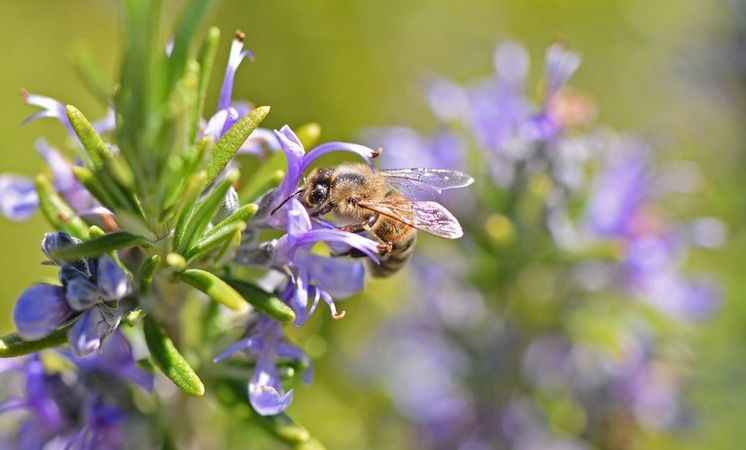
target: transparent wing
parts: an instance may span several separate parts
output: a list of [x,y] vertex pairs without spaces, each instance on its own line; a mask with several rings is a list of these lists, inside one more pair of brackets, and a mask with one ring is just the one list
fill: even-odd
[[431,201],[393,202],[384,201],[373,204],[364,202],[359,203],[359,206],[383,215],[413,227],[419,230],[447,239],[457,239],[463,237],[463,231],[457,219],[443,206],[436,202]]
[[472,177],[459,171],[444,169],[416,168],[407,168],[405,169],[389,169],[380,171],[389,185],[407,197],[415,199],[432,198],[442,194],[443,191],[451,189],[462,188],[470,185],[474,181]]

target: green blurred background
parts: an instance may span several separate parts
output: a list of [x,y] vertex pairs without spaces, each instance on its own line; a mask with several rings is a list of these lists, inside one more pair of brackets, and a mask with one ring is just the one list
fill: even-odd
[[[674,438],[651,437],[641,448],[740,448],[746,433],[746,365],[741,348],[746,341],[746,278],[740,275],[746,259],[746,243],[742,230],[745,189],[740,172],[744,166],[743,95],[737,73],[731,73],[727,59],[709,57],[732,37],[736,19],[724,5],[710,0],[583,0],[447,1],[290,0],[270,1],[225,0],[212,12],[209,22],[224,30],[224,46],[218,61],[225,60],[231,30],[240,29],[247,33],[247,44],[256,54],[256,62],[241,67],[237,77],[235,97],[273,106],[267,127],[318,121],[326,139],[355,140],[362,127],[401,124],[427,131],[436,125],[422,99],[422,80],[433,72],[462,82],[491,73],[494,44],[506,38],[522,41],[531,51],[537,73],[546,46],[559,40],[583,55],[583,64],[573,85],[592,96],[600,111],[599,122],[650,137],[666,153],[694,159],[702,164],[706,182],[695,212],[720,217],[729,225],[729,241],[722,251],[694,255],[691,267],[714,273],[725,286],[726,298],[721,314],[691,334],[696,359],[692,399],[699,409],[695,427]],[[86,91],[69,61],[82,49],[90,52],[98,63],[113,75],[119,50],[118,4],[111,0],[2,0],[0,19],[3,65],[0,75],[0,123],[4,124],[0,148],[0,171],[32,174],[42,165],[32,145],[35,138],[44,135],[53,143],[64,139],[63,129],[51,120],[20,126],[21,120],[32,112],[19,98],[20,88],[74,103],[91,118],[104,112]],[[314,384],[298,388],[291,413],[331,449],[405,448],[409,431],[380,393],[350,382],[347,363],[361,350],[363,339],[375,331],[375,322],[398,308],[400,299],[395,295],[404,278],[372,283],[365,297],[346,303],[347,319],[331,324],[326,316],[317,314],[304,334],[320,333],[303,343],[319,364]],[[0,220],[0,300],[0,331],[9,331],[11,306],[24,286],[53,273],[40,265],[39,239],[46,227],[40,215],[21,225]],[[180,2],[168,2],[165,18],[172,21]],[[261,440],[238,448],[265,448]]]

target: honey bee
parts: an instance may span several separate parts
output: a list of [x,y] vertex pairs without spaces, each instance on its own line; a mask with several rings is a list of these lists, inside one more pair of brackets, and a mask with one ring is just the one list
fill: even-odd
[[[440,195],[441,191],[469,186],[474,180],[469,176],[455,170],[418,168],[383,170],[377,171],[364,164],[346,164],[331,168],[317,168],[310,174],[304,187],[296,193],[312,217],[318,217],[331,213],[351,223],[340,227],[344,231],[357,233],[365,232],[379,243],[380,264],[369,264],[371,275],[378,277],[385,277],[396,273],[412,255],[418,230],[443,238],[457,239],[463,236],[463,231],[457,219],[443,206],[435,201],[417,200],[417,197]],[[350,256],[364,256],[352,250]]]

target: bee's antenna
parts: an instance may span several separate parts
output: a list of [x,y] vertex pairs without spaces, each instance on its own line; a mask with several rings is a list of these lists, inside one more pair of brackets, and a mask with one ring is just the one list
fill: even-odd
[[276,207],[271,211],[270,215],[274,215],[275,211],[276,212],[283,206],[291,199],[296,196],[302,193],[304,189],[300,188],[299,190],[290,195],[286,198]]

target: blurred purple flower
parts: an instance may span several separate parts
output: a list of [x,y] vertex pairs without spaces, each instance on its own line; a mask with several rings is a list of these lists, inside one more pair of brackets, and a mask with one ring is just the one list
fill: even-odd
[[43,139],[38,139],[35,145],[38,151],[52,172],[54,185],[55,189],[78,214],[83,215],[88,215],[96,213],[101,214],[112,214],[108,210],[102,207],[74,176],[71,165],[57,150],[52,147]]
[[60,373],[47,373],[39,356],[32,356],[22,360],[14,370],[22,375],[25,387],[22,397],[9,398],[0,404],[0,412],[25,411],[28,415],[20,424],[15,435],[15,448],[22,450],[38,450],[52,448],[99,450],[113,450],[122,448],[124,441],[121,426],[125,416],[123,411],[102,401],[101,397],[91,392],[79,383],[79,378],[75,377],[68,380]]
[[438,168],[463,170],[465,166],[465,144],[459,137],[449,131],[443,130],[430,137],[423,136],[411,129],[402,127],[394,127],[390,128],[375,128],[366,130],[363,136],[366,142],[375,143],[376,146],[384,149],[379,159],[382,169],[409,167]]
[[32,180],[24,177],[14,175],[4,174],[0,176],[0,211],[2,215],[11,220],[20,221],[30,218],[39,206],[39,200]]
[[576,53],[568,51],[561,44],[553,44],[547,49],[545,59],[545,77],[547,85],[547,98],[550,98],[558,92],[570,79],[580,66],[581,62],[581,57]]
[[591,190],[592,194],[586,211],[586,221],[591,231],[601,236],[608,237],[618,237],[628,235],[633,232],[634,221],[642,206],[649,195],[650,176],[647,160],[644,155],[647,148],[638,141],[625,139],[613,148],[618,149],[618,154],[612,154],[611,159],[597,177]]
[[153,390],[154,380],[153,374],[140,368],[135,360],[131,345],[125,336],[119,331],[114,331],[103,343],[99,352],[95,354],[79,357],[73,354],[67,354],[70,358],[82,371],[91,372],[100,372],[113,377],[136,384],[148,391]]
[[77,141],[77,136],[67,116],[66,108],[64,104],[52,98],[44,96],[33,94],[23,90],[22,97],[27,104],[41,108],[42,110],[35,113],[25,119],[23,123],[26,124],[44,118],[53,118],[59,121],[66,129],[70,137]]
[[247,330],[246,337],[233,344],[213,360],[218,363],[238,352],[244,352],[255,361],[254,373],[249,382],[248,389],[248,394],[250,402],[255,411],[261,415],[274,415],[286,410],[292,401],[293,390],[285,392],[278,374],[276,365],[278,358],[298,363],[303,367],[307,367],[309,363],[307,356],[298,348],[289,343],[284,336],[281,325],[267,316],[260,313],[256,319],[250,322]]
[[457,84],[445,79],[436,77],[429,82],[426,89],[426,95],[431,110],[436,117],[444,122],[463,121],[468,118],[469,108],[469,99],[467,90]]

